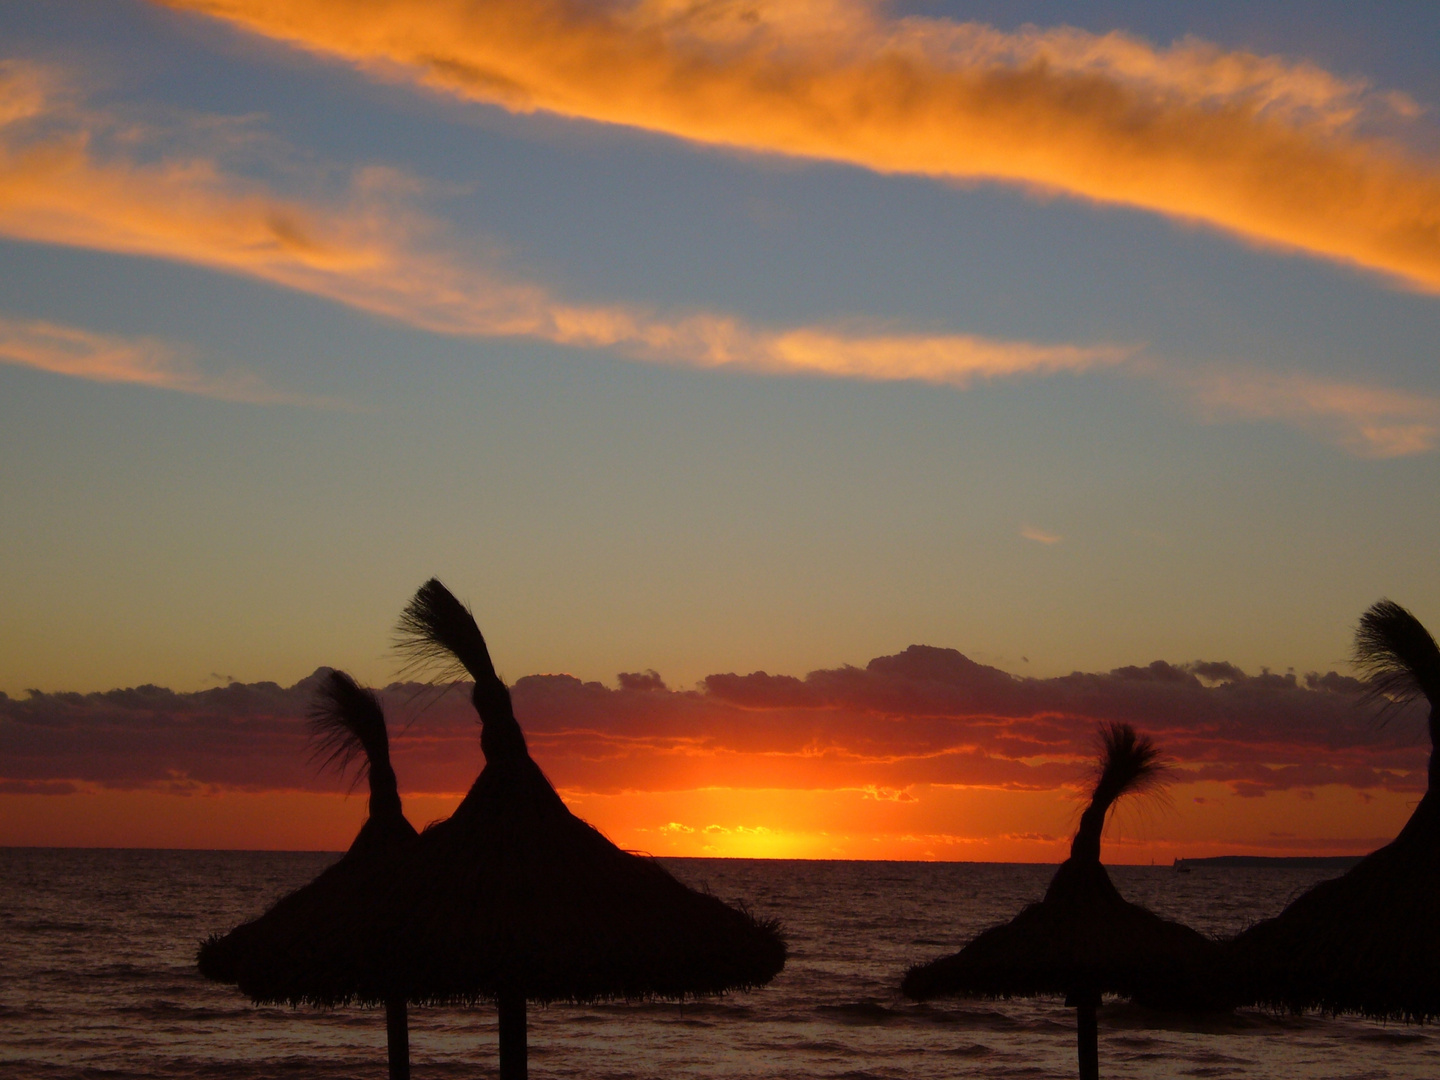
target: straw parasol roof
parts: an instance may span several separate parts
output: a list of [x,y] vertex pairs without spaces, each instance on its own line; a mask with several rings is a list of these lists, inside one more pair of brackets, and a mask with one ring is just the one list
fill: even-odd
[[420,588],[401,620],[401,645],[416,661],[457,660],[475,681],[472,698],[482,721],[483,771],[452,817],[426,830],[406,854],[396,877],[399,905],[405,913],[398,946],[412,1000],[439,1003],[497,1002],[501,1016],[501,1076],[525,1076],[524,1003],[656,998],[675,999],[755,988],[771,980],[785,964],[786,947],[776,922],[764,922],[680,883],[655,860],[622,850],[569,811],[529,753],[504,683],[496,675],[482,636],[470,612],[433,578]]
[[1213,943],[1193,929],[1164,919],[1142,907],[1122,899],[1101,863],[1070,860],[1060,866],[1042,901],[1025,907],[1011,922],[985,931],[958,953],[909,970],[902,986],[903,993],[919,1001],[949,995],[1001,998],[1072,994],[1082,989],[1134,999],[1154,1007],[1202,1007],[1209,997],[1194,983],[1204,957],[1214,948]]
[[1277,916],[1253,925],[1227,947],[1246,1003],[1300,1011],[1313,1008],[1329,1014],[1354,1013],[1377,1018],[1422,1022],[1440,1017],[1440,786],[1436,783],[1440,756],[1434,752],[1440,727],[1440,648],[1416,618],[1398,604],[1383,599],[1362,615],[1356,637],[1355,663],[1370,676],[1373,691],[1396,705],[1423,696],[1430,704],[1429,727],[1432,745],[1427,792],[1396,839],[1368,856],[1341,877],[1315,886]]
[[1081,1077],[1099,1075],[1095,1010],[1103,993],[1117,994],[1157,1007],[1202,1008],[1215,1005],[1206,974],[1215,943],[1190,928],[1166,920],[1121,898],[1100,861],[1100,841],[1106,817],[1120,796],[1158,788],[1164,781],[1163,767],[1152,741],[1124,723],[1102,727],[1100,769],[1090,804],[1082,816],[1069,859],[1059,867],[1042,901],[1025,907],[1011,922],[986,930],[958,953],[909,969],[902,983],[902,993],[916,1000],[952,995],[1000,998],[1062,994],[1076,1010]]
[[257,1004],[307,1004],[328,1007],[353,1002],[386,1005],[392,1079],[408,1078],[408,1026],[405,994],[398,992],[390,969],[391,952],[385,923],[377,917],[376,904],[387,887],[390,859],[415,840],[416,832],[403,815],[396,777],[390,762],[387,729],[378,699],[342,672],[332,670],[321,683],[310,717],[319,757],[343,773],[358,760],[357,778],[369,776],[369,816],[346,854],[311,883],[284,897],[260,917],[203,943],[197,959],[201,973],[212,980],[235,984]]

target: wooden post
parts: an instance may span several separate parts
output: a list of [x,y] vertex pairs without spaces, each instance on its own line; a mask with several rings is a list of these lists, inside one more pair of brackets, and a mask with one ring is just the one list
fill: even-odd
[[1077,1013],[1077,1053],[1080,1080],[1099,1080],[1098,1060],[1098,1029],[1097,1010],[1099,995],[1092,992],[1082,992],[1074,995]]
[[389,1080],[410,1080],[407,1001],[404,997],[388,999],[385,1004],[389,1071]]
[[528,1060],[526,1002],[523,993],[505,992],[498,997],[500,1080],[528,1080]]

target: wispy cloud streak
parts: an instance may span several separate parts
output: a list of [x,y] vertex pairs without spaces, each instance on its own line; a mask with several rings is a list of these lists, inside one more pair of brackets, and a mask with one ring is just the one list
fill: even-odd
[[260,404],[318,404],[322,401],[273,389],[253,374],[212,375],[197,368],[180,349],[152,339],[100,334],[82,329],[41,321],[14,320],[0,317],[0,362],[91,381],[131,384],[228,400]]
[[1021,528],[1019,535],[1023,538],[1046,545],[1057,545],[1064,539],[1060,535],[1049,532],[1030,525],[1026,525]]
[[[1307,429],[1360,455],[1386,457],[1429,452],[1440,443],[1440,407],[1432,398],[1335,380],[1234,369],[1216,373],[1136,361],[1139,347],[1033,343],[862,322],[769,329],[725,313],[697,310],[669,314],[626,304],[592,305],[572,302],[493,259],[460,259],[434,242],[442,229],[413,206],[417,182],[385,168],[360,169],[340,194],[323,200],[287,198],[222,166],[223,152],[165,155],[169,142],[134,123],[85,108],[54,70],[0,63],[0,236],[183,262],[307,293],[432,332],[455,336],[529,338],[582,349],[609,349],[639,360],[670,365],[882,381],[911,380],[962,388],[986,380],[1117,368],[1161,379],[1185,395],[1210,420],[1275,421]],[[181,351],[157,341],[101,335],[76,328],[0,319],[0,360],[82,378],[133,383],[245,401],[327,403],[271,390],[252,376],[203,374]],[[199,118],[189,134],[198,143],[236,138],[213,118]]]
[[162,0],[355,65],[386,79],[408,79],[442,92],[524,113],[533,110],[654,131],[701,143],[852,164],[882,172],[1010,182],[1209,224],[1255,241],[1381,271],[1425,291],[1440,291],[1440,166],[1365,132],[1394,129],[1420,110],[1404,95],[1376,93],[1364,80],[1341,78],[1310,64],[1234,51],[1188,39],[1164,49],[1120,33],[1094,35],[1066,27],[1004,33],[983,25],[919,18],[891,19],[865,0],[691,3],[663,0],[598,5],[572,0],[371,0],[361,8],[334,0]]
[[904,379],[963,386],[977,379],[1082,370],[1121,362],[1131,350],[1109,346],[1046,345],[953,334],[820,326],[770,330],[726,314],[700,311],[667,316],[634,306],[575,304],[500,265],[463,262],[429,244],[439,230],[409,203],[414,184],[388,170],[363,169],[334,207],[280,197],[258,184],[226,173],[213,157],[194,156],[152,164],[97,149],[112,123],[106,117],[57,101],[53,74],[13,64],[0,68],[0,234],[15,239],[175,260],[255,278],[322,297],[434,332],[454,335],[527,337],[582,348],[613,348],[639,359],[662,363],[883,380]]
[[1432,452],[1440,443],[1440,400],[1434,396],[1338,379],[1317,377],[1302,373],[1231,369],[1168,374],[1181,384],[1203,416],[1213,420],[1276,420],[1314,431],[1358,455],[1375,458],[1391,458]]

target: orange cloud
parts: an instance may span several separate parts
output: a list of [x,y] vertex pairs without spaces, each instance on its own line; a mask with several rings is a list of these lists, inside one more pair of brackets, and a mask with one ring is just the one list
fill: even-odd
[[[875,379],[909,379],[963,386],[977,378],[1082,370],[1123,360],[1129,349],[1000,341],[961,334],[926,334],[813,327],[772,330],[754,327],[733,316],[702,312],[669,317],[622,305],[573,304],[497,265],[474,265],[424,246],[439,230],[407,204],[414,184],[385,169],[361,170],[338,210],[277,196],[259,185],[226,174],[213,157],[189,157],[153,165],[97,149],[115,122],[65,102],[53,73],[11,63],[0,67],[0,235],[21,240],[176,260],[304,291],[434,332],[470,336],[525,336],[582,348],[612,348],[651,362]],[[127,364],[112,350],[110,372],[130,371],[133,381],[182,380],[173,364],[132,353]],[[48,348],[16,349],[37,365],[79,373],[83,362],[63,355],[81,343],[52,334]]]
[[1069,28],[1002,33],[986,26],[920,18],[887,19],[879,5],[856,1],[695,3],[669,0],[597,5],[574,0],[495,0],[479,5],[456,0],[161,0],[360,67],[381,78],[408,79],[438,91],[524,113],[532,110],[655,131],[700,143],[846,163],[882,172],[1010,182],[1212,225],[1255,241],[1381,271],[1423,290],[1440,292],[1440,168],[1362,131],[1367,121],[1393,126],[1419,112],[1405,96],[1374,94],[1363,80],[1343,79],[1312,66],[1186,40],[1166,50],[1122,34],[1093,35]]
[[126,383],[251,403],[321,403],[317,400],[272,390],[251,374],[212,376],[201,371],[174,347],[151,339],[106,335],[41,321],[20,321],[0,317],[0,361],[76,378],[109,383]]

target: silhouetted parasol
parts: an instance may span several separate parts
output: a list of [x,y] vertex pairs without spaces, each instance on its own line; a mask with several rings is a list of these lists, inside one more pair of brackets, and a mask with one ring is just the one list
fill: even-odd
[[345,771],[357,758],[370,786],[369,817],[344,856],[312,882],[281,899],[265,914],[223,936],[213,936],[200,947],[198,962],[201,973],[212,980],[235,984],[257,1004],[308,1004],[328,1007],[353,1002],[385,1005],[391,1080],[407,1080],[409,1073],[407,998],[389,974],[390,950],[384,925],[377,920],[377,906],[387,886],[390,859],[415,840],[416,832],[403,815],[396,777],[390,762],[386,722],[377,698],[340,671],[332,671],[322,683],[311,711],[311,725],[326,765]]
[[1414,615],[1390,600],[1381,600],[1362,616],[1356,634],[1355,661],[1370,676],[1373,692],[1398,706],[1422,695],[1430,704],[1429,729],[1432,744],[1427,791],[1396,840],[1372,853],[1339,878],[1316,885],[1279,914],[1244,931],[1228,946],[1244,1002],[1300,1011],[1307,1009],[1422,1022],[1440,1016],[1440,801],[1436,747],[1440,742],[1440,648]]
[[481,719],[485,767],[453,817],[426,830],[409,851],[397,876],[405,919],[400,945],[412,1001],[459,1004],[492,999],[499,1008],[500,1077],[513,1080],[527,1075],[526,1002],[585,1002],[609,999],[682,998],[757,987],[771,980],[785,964],[786,948],[778,927],[681,884],[655,860],[620,850],[593,827],[571,814],[529,754],[504,683],[496,675],[483,638],[470,612],[435,579],[421,587],[400,622],[401,644],[417,661],[458,661],[475,681],[472,697]]
[[1082,1080],[1098,1077],[1098,1034],[1096,1012],[1102,993],[1116,994],[1159,1007],[1209,1007],[1205,975],[1215,944],[1190,928],[1166,920],[1121,898],[1100,861],[1100,841],[1108,811],[1123,794],[1157,788],[1163,781],[1163,770],[1153,743],[1124,723],[1102,727],[1101,771],[1073,841],[1070,858],[1059,867],[1042,901],[1027,907],[1009,923],[988,929],[957,953],[908,970],[901,991],[916,1001],[950,995],[1001,998],[1063,994],[1076,1010],[1079,1069]]

